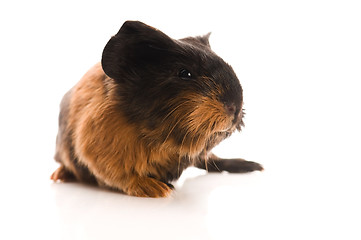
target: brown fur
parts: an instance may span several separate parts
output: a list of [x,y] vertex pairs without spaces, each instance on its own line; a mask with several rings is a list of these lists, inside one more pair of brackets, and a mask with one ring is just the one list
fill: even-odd
[[[214,166],[219,159],[209,153],[212,148],[238,128],[242,118],[242,111],[235,117],[227,112],[223,104],[219,100],[219,96],[226,94],[224,89],[211,78],[204,76],[197,78],[207,85],[203,87],[208,89],[206,94],[189,89],[181,92],[174,98],[164,103],[163,107],[171,110],[164,115],[160,121],[156,120],[151,124],[142,124],[147,120],[131,118],[122,107],[126,106],[131,99],[121,92],[126,91],[126,86],[105,74],[102,65],[98,63],[86,73],[82,79],[62,99],[55,160],[62,165],[52,175],[51,179],[66,181],[76,180],[100,185],[115,189],[134,196],[149,197],[164,197],[169,195],[173,187],[168,182],[178,178],[185,168],[194,164],[199,167],[214,170],[206,161],[209,156]],[[247,165],[247,171],[259,170],[263,168],[255,162],[252,168]],[[230,165],[218,170],[232,170],[234,166]],[[236,165],[241,162],[249,162],[238,159]],[[236,172],[243,172],[242,168]]]

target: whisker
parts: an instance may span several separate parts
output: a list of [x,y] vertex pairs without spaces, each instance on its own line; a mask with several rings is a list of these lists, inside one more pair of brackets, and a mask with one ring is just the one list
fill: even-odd
[[174,113],[174,112],[185,104],[193,102],[191,101],[193,100],[188,100],[184,102],[183,102],[175,107],[163,118],[162,122],[163,122]]
[[[168,113],[162,121],[163,122],[169,117],[176,112],[176,110],[185,104],[192,102],[192,100],[188,100],[184,102],[175,107],[170,113]],[[166,142],[171,134],[174,130],[177,125],[183,120],[184,120],[184,115],[180,115],[183,116],[179,118],[175,124],[173,124],[173,126],[167,135],[167,136],[164,141],[165,142]]]
[[165,142],[166,142],[171,134],[174,130],[177,125],[183,120],[183,118],[179,118],[175,124],[173,126],[167,135],[167,136],[164,141]]
[[212,161],[212,165],[220,172],[222,171],[220,169],[214,161]]
[[[188,133],[188,131],[187,131],[183,138],[182,142],[181,143],[180,149],[182,149],[185,139]],[[178,174],[180,174],[180,161],[179,159],[178,166]]]

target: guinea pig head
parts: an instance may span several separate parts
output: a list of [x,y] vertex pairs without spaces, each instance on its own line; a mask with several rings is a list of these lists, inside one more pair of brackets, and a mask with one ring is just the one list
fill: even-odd
[[167,144],[177,149],[182,154],[194,156],[203,151],[216,136],[226,137],[236,130],[241,128],[243,114],[242,109],[243,99],[241,86],[232,68],[211,50],[208,39],[210,34],[198,37],[190,37],[178,40],[172,39],[157,29],[136,21],[126,21],[117,34],[110,39],[104,49],[102,59],[102,66],[105,74],[112,78],[117,86],[120,101],[119,106],[128,122],[136,127],[139,131],[139,137],[151,145]]

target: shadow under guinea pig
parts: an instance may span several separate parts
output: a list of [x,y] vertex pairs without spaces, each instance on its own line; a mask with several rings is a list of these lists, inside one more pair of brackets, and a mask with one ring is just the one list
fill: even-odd
[[194,168],[188,168],[184,173],[179,180],[173,183],[175,187],[174,201],[181,201],[187,198],[195,199],[193,200],[198,201],[206,201],[209,196],[214,190],[225,187],[234,189],[234,191],[241,191],[253,187],[259,183],[258,180],[260,175],[256,172],[241,174],[243,175],[224,172],[220,173],[206,173],[205,171]]

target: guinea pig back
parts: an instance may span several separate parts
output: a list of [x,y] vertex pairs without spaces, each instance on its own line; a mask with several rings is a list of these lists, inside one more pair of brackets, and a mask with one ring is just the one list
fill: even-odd
[[209,35],[175,40],[156,29],[137,21],[126,21],[117,34],[111,38],[104,48],[102,60],[87,72],[83,77],[64,97],[61,104],[55,159],[61,165],[50,177],[54,180],[69,181],[73,180],[91,183],[121,191],[133,196],[150,197],[164,197],[169,195],[174,187],[169,182],[177,179],[187,166],[194,166],[213,171],[246,172],[263,169],[261,165],[241,159],[220,159],[211,153],[211,149],[243,125],[243,98],[241,86],[232,68],[211,50],[208,39]]

